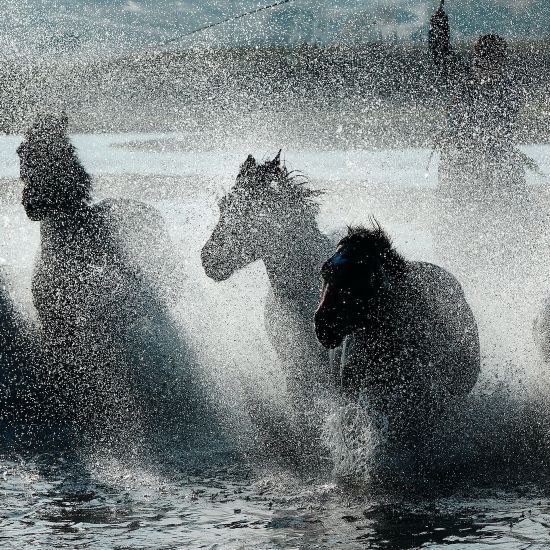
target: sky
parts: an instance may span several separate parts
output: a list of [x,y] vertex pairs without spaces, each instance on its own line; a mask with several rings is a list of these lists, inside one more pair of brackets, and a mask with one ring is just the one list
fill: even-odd
[[[3,6],[0,28],[0,45],[3,55],[32,54],[36,55],[78,51],[82,54],[156,49],[165,41],[179,37],[170,47],[179,48],[209,45],[227,45],[319,43],[362,43],[382,40],[425,41],[430,14],[437,8],[438,0],[294,0],[284,5],[186,38],[181,36],[194,29],[276,1],[269,0],[0,0]],[[445,5],[451,21],[454,40],[468,40],[481,33],[497,32],[511,38],[550,37],[550,0],[448,0]]]

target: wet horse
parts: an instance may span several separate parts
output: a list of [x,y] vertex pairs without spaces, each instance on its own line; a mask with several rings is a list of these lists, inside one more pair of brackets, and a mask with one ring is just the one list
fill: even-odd
[[155,209],[137,201],[108,199],[94,204],[91,199],[91,178],[82,166],[68,137],[66,116],[43,115],[29,128],[18,150],[23,187],[22,202],[29,219],[40,222],[41,246],[32,281],[33,300],[38,313],[48,361],[43,377],[52,394],[61,422],[69,422],[77,432],[100,432],[104,435],[112,429],[116,439],[124,429],[139,434],[143,426],[152,426],[155,434],[163,423],[186,419],[200,399],[192,355],[183,342],[169,311],[169,303],[175,297],[171,274],[179,270],[163,220]]
[[331,377],[328,354],[316,340],[312,319],[319,297],[319,269],[332,246],[329,238],[319,231],[316,221],[318,206],[314,199],[320,193],[309,188],[304,177],[291,173],[281,161],[280,153],[272,160],[260,164],[250,155],[241,167],[234,186],[219,202],[220,218],[201,254],[202,264],[208,276],[217,281],[226,280],[236,271],[256,261],[263,261],[270,285],[265,311],[266,330],[272,344],[283,364],[290,395],[299,409],[309,410],[314,396],[328,389]]
[[322,267],[323,288],[320,303],[315,315],[316,332],[320,342],[327,348],[338,346],[346,339],[340,382],[345,392],[354,397],[361,393],[365,396],[371,409],[384,415],[391,427],[400,431],[413,429],[425,420],[435,419],[447,405],[468,394],[476,382],[480,369],[480,349],[476,322],[459,283],[450,273],[433,264],[408,261],[399,254],[382,228],[376,224],[371,228],[350,228],[347,236],[340,241],[335,253]]

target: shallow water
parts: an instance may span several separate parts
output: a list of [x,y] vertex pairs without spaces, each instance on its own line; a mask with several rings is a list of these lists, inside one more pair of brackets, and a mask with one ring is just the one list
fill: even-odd
[[550,543],[550,497],[540,487],[529,485],[505,489],[463,487],[451,496],[412,498],[408,495],[371,496],[365,487],[337,485],[333,480],[302,480],[280,471],[261,472],[232,456],[209,453],[206,458],[207,466],[190,468],[183,473],[175,471],[170,478],[114,461],[79,464],[43,457],[16,463],[3,461],[3,508],[0,518],[0,545],[15,548],[195,548],[381,548],[387,549],[424,548],[547,548]]
[[[485,360],[482,381],[474,396],[425,453],[434,459],[431,469],[453,474],[451,483],[440,483],[430,474],[412,480],[410,457],[402,456],[393,461],[369,439],[368,425],[354,430],[353,437],[341,438],[346,426],[338,421],[339,410],[327,419],[327,437],[319,465],[277,464],[256,447],[243,387],[256,387],[261,400],[277,408],[284,407],[284,381],[277,360],[265,334],[262,321],[267,279],[262,265],[253,264],[223,284],[205,278],[198,255],[217,218],[216,196],[233,181],[239,165],[250,151],[208,152],[178,151],[182,135],[148,135],[74,136],[85,166],[97,177],[97,196],[122,195],[140,198],[156,206],[164,216],[184,267],[185,282],[174,314],[198,353],[221,417],[223,434],[198,441],[191,452],[168,448],[151,456],[128,438],[129,452],[123,457],[114,450],[99,448],[77,457],[57,455],[5,456],[0,463],[3,510],[0,514],[0,546],[15,548],[333,548],[509,548],[550,548],[550,496],[547,483],[550,434],[545,366],[538,358],[529,334],[531,321],[544,292],[532,282],[525,283],[519,303],[488,299],[478,288],[466,287],[479,318]],[[331,152],[295,151],[286,153],[287,164],[310,175],[312,185],[325,189],[319,223],[327,231],[349,223],[366,222],[372,213],[390,230],[399,248],[410,257],[436,261],[431,232],[431,190],[435,183],[437,158],[433,159],[428,178],[423,177],[429,150]],[[0,254],[16,299],[31,313],[30,284],[32,264],[38,245],[38,227],[26,219],[15,192],[2,194],[0,213],[3,224]],[[19,137],[0,138],[0,178],[17,177],[16,147]],[[550,174],[550,147],[532,146],[525,149]],[[530,174],[530,184],[543,186],[548,180]],[[275,153],[266,146],[255,153],[260,157]],[[4,183],[15,191],[17,182]],[[150,148],[135,143],[150,142]]]

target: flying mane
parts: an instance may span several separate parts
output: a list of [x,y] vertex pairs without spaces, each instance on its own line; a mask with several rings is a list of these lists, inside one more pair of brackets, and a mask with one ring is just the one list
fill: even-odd
[[372,220],[370,229],[364,226],[348,226],[348,233],[339,243],[339,247],[345,248],[346,252],[346,256],[350,256],[356,263],[361,263],[373,257],[379,257],[387,265],[395,267],[397,269],[405,267],[406,261],[396,250],[390,237],[378,223],[376,220]]
[[289,208],[296,209],[305,214],[316,215],[320,209],[316,199],[322,192],[308,187],[309,181],[304,175],[296,171],[289,171],[285,164],[281,162],[280,151],[273,160],[268,160],[263,163],[257,163],[253,156],[249,155],[245,162],[241,166],[233,192],[243,192],[248,196],[260,201],[272,211],[284,211]]

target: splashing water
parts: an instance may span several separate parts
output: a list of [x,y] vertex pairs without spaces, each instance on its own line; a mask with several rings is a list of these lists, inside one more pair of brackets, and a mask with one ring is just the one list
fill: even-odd
[[[440,156],[432,141],[442,121],[429,80],[424,48],[407,47],[400,41],[423,30],[432,6],[425,3],[403,13],[402,2],[381,2],[370,12],[358,12],[351,2],[330,9],[315,0],[295,3],[294,11],[275,10],[221,33],[204,35],[185,52],[158,52],[157,45],[180,32],[182,21],[197,27],[235,15],[222,3],[174,3],[177,18],[160,17],[155,3],[139,1],[100,6],[57,2],[55,11],[29,0],[10,4],[9,15],[0,25],[1,41],[10,57],[1,69],[0,124],[5,132],[22,132],[37,107],[68,110],[82,133],[73,137],[85,167],[95,178],[95,199],[110,197],[138,198],[155,207],[163,216],[182,266],[178,300],[170,307],[176,326],[198,358],[204,387],[215,409],[212,418],[201,418],[202,431],[167,435],[159,429],[154,444],[137,417],[125,427],[113,420],[108,433],[83,450],[22,448],[0,455],[3,506],[0,515],[0,546],[156,548],[194,547],[217,548],[378,548],[457,547],[545,548],[549,546],[550,498],[546,490],[550,457],[550,404],[546,368],[532,339],[532,323],[546,296],[547,235],[542,223],[536,250],[494,266],[476,264],[459,243],[446,242],[437,231],[442,211],[434,194]],[[288,167],[305,172],[315,189],[324,189],[318,223],[326,235],[375,215],[407,258],[437,262],[458,275],[479,322],[484,370],[473,394],[453,407],[419,446],[403,445],[387,437],[385,419],[371,414],[367,401],[318,403],[325,427],[316,462],[281,460],[280,450],[294,444],[292,437],[266,442],[253,415],[266,414],[284,428],[292,417],[282,368],[262,326],[268,282],[263,266],[255,263],[222,284],[205,278],[199,253],[217,219],[216,190],[232,185],[240,162],[250,153],[262,160],[282,148]],[[0,180],[1,260],[12,299],[31,319],[35,316],[31,294],[31,273],[39,242],[38,227],[27,220],[21,207],[16,148],[21,139],[17,134],[0,137]],[[512,71],[533,92],[520,127],[521,154],[535,163],[526,176],[541,211],[549,208],[546,187],[550,166],[548,138],[544,72],[549,53],[537,42],[511,52]],[[542,27],[521,7],[495,1],[489,10],[497,22],[509,18],[511,35],[539,37]],[[479,232],[489,232],[497,247],[510,217],[498,212],[480,222],[473,213],[465,216]],[[463,37],[478,34],[478,8],[471,8],[456,21]],[[211,44],[285,44],[284,48],[214,51]],[[349,45],[370,36],[375,46]],[[488,243],[480,242],[477,256],[482,258]],[[287,50],[288,43],[313,43]],[[392,35],[398,40],[389,44],[378,42]],[[321,48],[335,40],[348,45]],[[530,49],[529,70],[525,68],[525,51]],[[13,434],[5,432],[2,439],[9,444]]]
[[[190,451],[167,447],[159,456],[125,435],[125,451],[97,448],[85,457],[4,458],[5,483],[10,493],[2,526],[10,536],[26,531],[25,542],[55,540],[61,545],[87,541],[146,545],[162,527],[162,544],[169,548],[186,532],[191,545],[224,543],[224,548],[253,543],[256,547],[291,546],[299,540],[321,545],[340,544],[350,548],[383,540],[398,541],[403,531],[410,540],[442,541],[491,540],[512,524],[506,535],[512,545],[524,535],[544,542],[537,533],[548,512],[543,487],[548,461],[550,419],[546,389],[538,373],[545,371],[530,340],[529,324],[536,307],[527,300],[510,301],[515,309],[490,300],[479,288],[466,287],[480,321],[484,353],[483,379],[467,401],[459,403],[421,449],[397,449],[384,440],[384,420],[367,415],[365,403],[335,404],[326,419],[322,466],[306,475],[260,457],[254,449],[255,436],[243,384],[255,387],[260,400],[284,411],[284,379],[261,324],[267,280],[262,268],[254,265],[221,285],[204,278],[198,253],[216,219],[213,193],[220,181],[208,172],[208,156],[160,153],[153,149],[110,147],[111,143],[148,141],[151,136],[78,137],[84,164],[96,174],[96,195],[136,193],[161,211],[184,265],[185,282],[173,313],[197,350],[227,434],[222,439],[205,437]],[[428,187],[400,187],[399,157],[405,152],[387,152],[377,157],[394,166],[394,186],[340,180],[336,171],[330,184],[310,164],[312,184],[329,190],[322,200],[321,227],[335,229],[345,210],[347,221],[363,221],[370,211],[389,227],[400,249],[422,259],[430,249]],[[11,191],[16,182],[8,184],[2,208],[5,224],[3,252],[15,297],[28,304],[31,267],[38,240],[36,229],[24,218]],[[222,162],[216,169],[230,180],[242,156],[241,152],[219,153]],[[366,158],[334,152],[332,157],[356,164],[358,172]],[[411,503],[387,509],[392,494],[411,497]],[[117,166],[118,175],[101,175],[101,157]],[[6,153],[5,176],[13,176],[15,159]],[[298,165],[302,154],[289,152],[286,161]],[[169,175],[154,175],[157,165],[164,166]],[[531,301],[535,305],[539,287],[533,287]],[[7,137],[4,152],[17,140]],[[409,151],[411,159],[428,153]],[[459,496],[448,497],[449,486]],[[130,173],[137,166],[143,174]]]

